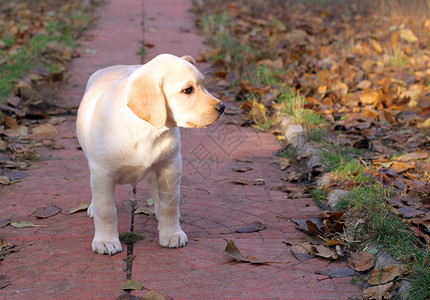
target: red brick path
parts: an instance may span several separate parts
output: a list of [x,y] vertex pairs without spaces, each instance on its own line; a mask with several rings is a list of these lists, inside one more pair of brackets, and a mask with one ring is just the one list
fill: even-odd
[[[362,294],[358,288],[349,283],[349,278],[329,279],[314,272],[345,265],[339,262],[331,263],[319,258],[301,262],[294,258],[288,246],[281,242],[298,240],[304,237],[287,218],[303,218],[317,215],[318,211],[310,199],[285,199],[285,194],[267,189],[279,182],[279,166],[272,163],[272,152],[280,148],[272,134],[255,132],[251,129],[228,124],[229,116],[225,116],[216,125],[204,130],[182,130],[184,171],[183,183],[182,228],[188,234],[189,244],[181,249],[166,249],[159,246],[155,216],[135,215],[134,230],[144,233],[145,239],[134,244],[134,258],[131,278],[144,284],[146,290],[132,291],[132,295],[142,296],[150,289],[158,290],[168,298],[178,299],[265,298],[302,299],[344,299]],[[6,274],[12,283],[0,291],[0,299],[114,299],[125,293],[117,287],[126,279],[125,264],[126,251],[111,257],[93,254],[91,250],[93,223],[84,213],[66,214],[69,209],[82,202],[90,202],[89,175],[86,160],[75,139],[75,117],[67,117],[67,121],[57,127],[59,133],[55,140],[66,147],[62,150],[38,149],[48,159],[38,162],[22,182],[1,189],[1,219],[10,218],[14,221],[28,220],[43,227],[16,229],[9,226],[1,230],[0,237],[23,248],[19,252],[7,256],[0,266],[0,275]],[[112,0],[99,10],[100,20],[92,32],[95,38],[82,43],[81,57],[72,62],[69,81],[61,95],[63,106],[77,107],[89,75],[99,68],[110,65],[139,63],[138,53],[142,37],[141,24],[143,14],[145,43],[155,45],[148,49],[147,60],[161,53],[197,55],[205,46],[193,27],[192,15],[186,11],[192,6],[188,0],[167,1]],[[252,265],[233,262],[224,254],[225,238],[232,238],[243,253],[255,256],[262,260],[279,261],[290,261],[289,264]],[[128,185],[117,188],[116,199],[119,215],[120,232],[130,231],[130,205],[131,191]],[[27,216],[37,208],[52,203],[63,208],[62,213],[48,219],[40,220]],[[256,220],[267,225],[267,229],[256,233],[227,233]],[[230,178],[265,179],[266,186],[246,186],[234,185],[229,182]],[[238,163],[234,159],[246,159],[254,170],[244,173],[234,173],[231,168]],[[138,186],[138,199],[143,200],[150,197],[145,183]],[[231,108],[235,103],[226,103]]]

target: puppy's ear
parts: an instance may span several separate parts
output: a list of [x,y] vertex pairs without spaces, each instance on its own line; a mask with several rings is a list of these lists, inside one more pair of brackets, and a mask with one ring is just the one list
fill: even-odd
[[162,128],[166,123],[167,115],[165,97],[162,88],[162,82],[158,83],[147,74],[143,74],[137,77],[132,83],[127,98],[127,104],[134,114],[153,125],[158,129]]
[[196,65],[196,61],[195,60],[192,56],[188,55],[184,56],[181,57],[181,58],[189,62],[194,65]]

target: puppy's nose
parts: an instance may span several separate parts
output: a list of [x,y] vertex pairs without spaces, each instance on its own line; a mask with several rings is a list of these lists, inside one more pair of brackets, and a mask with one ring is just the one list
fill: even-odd
[[223,113],[225,109],[225,105],[221,102],[217,104],[215,108],[221,115]]

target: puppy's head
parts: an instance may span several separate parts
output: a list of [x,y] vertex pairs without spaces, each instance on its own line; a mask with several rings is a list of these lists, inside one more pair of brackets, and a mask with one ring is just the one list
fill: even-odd
[[181,58],[172,55],[164,54],[158,56],[137,70],[130,77],[131,83],[127,97],[127,104],[134,114],[146,121],[150,123],[157,128],[178,126],[191,128],[200,127],[207,127],[216,121],[220,117],[224,110],[224,104],[209,93],[203,85],[203,76],[194,65],[195,61],[191,56],[185,56]]

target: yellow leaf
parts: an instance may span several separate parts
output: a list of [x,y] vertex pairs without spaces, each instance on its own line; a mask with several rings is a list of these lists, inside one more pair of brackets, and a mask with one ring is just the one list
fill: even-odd
[[290,164],[290,159],[281,157],[280,160],[280,166],[281,170],[283,170],[287,168]]
[[418,41],[418,39],[415,34],[414,34],[412,30],[408,29],[403,29],[399,31],[400,37],[400,38],[404,40],[409,43],[414,43]]
[[373,40],[371,41],[372,43],[372,45],[374,49],[377,53],[382,53],[383,51],[382,47],[377,41]]
[[421,125],[422,128],[429,128],[430,126],[430,118],[429,118],[425,120]]
[[87,208],[88,208],[90,204],[88,203],[80,203],[79,205],[75,207],[70,209],[69,212],[69,214],[71,214],[87,210]]
[[318,94],[325,94],[327,90],[327,86],[323,85],[321,86],[319,86],[318,89]]
[[44,124],[40,124],[33,128],[32,133],[33,131],[33,137],[40,139],[47,138],[51,138],[57,135],[57,129],[52,124],[46,123]]
[[377,91],[373,91],[375,92],[370,92],[362,94],[359,98],[362,104],[365,105],[372,105],[376,104],[380,101],[381,97],[381,93]]

